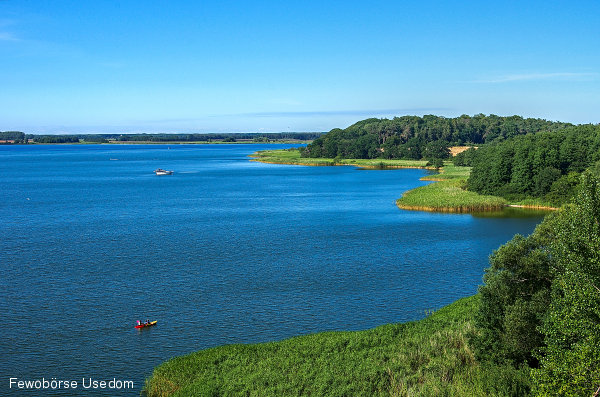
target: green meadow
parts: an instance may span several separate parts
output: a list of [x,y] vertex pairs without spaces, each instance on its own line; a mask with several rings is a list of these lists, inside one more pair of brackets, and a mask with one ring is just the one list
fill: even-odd
[[481,366],[475,359],[468,337],[474,332],[473,316],[480,296],[476,295],[453,303],[419,321],[386,325],[362,331],[326,332],[296,337],[282,341],[259,344],[222,346],[171,359],[156,368],[146,383],[145,392],[148,396],[297,396],[301,395],[330,396],[504,396],[526,393],[529,388],[527,373],[504,366]]

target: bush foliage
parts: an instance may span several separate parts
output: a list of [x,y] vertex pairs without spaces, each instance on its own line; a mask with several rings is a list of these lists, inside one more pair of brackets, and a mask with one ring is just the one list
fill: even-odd
[[600,189],[598,179],[589,171],[582,176],[580,191],[573,203],[545,219],[530,237],[517,236],[491,256],[491,266],[486,272],[476,323],[480,332],[474,339],[474,345],[477,349],[476,358],[497,363],[509,363],[516,368],[525,364],[532,367],[535,394],[542,396],[592,396],[600,387]]
[[464,152],[456,162],[472,165],[472,171],[468,183],[468,189],[482,194],[501,196],[510,200],[521,199],[529,197],[542,198],[556,205],[567,203],[575,194],[580,174],[589,167],[600,160],[600,126],[583,125],[560,131],[525,135],[480,148],[470,153]]

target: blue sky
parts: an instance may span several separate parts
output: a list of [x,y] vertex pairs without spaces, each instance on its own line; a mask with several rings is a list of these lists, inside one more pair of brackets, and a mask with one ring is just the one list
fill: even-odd
[[369,117],[434,114],[451,117],[478,113],[534,117],[578,123],[600,123],[600,1],[590,1],[410,1],[295,1],[162,1],[0,0],[0,130],[20,130],[31,133],[327,131]]

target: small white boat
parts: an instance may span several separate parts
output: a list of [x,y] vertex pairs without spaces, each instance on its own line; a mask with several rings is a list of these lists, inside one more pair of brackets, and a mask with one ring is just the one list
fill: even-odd
[[161,169],[160,167],[153,172],[157,175],[169,175],[173,174],[173,171]]

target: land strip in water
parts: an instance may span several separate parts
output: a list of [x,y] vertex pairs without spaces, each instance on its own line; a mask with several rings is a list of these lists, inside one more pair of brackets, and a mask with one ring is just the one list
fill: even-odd
[[466,182],[470,173],[470,167],[458,167],[451,164],[445,164],[440,173],[423,177],[421,180],[435,181],[433,183],[413,189],[403,194],[404,195],[395,202],[400,209],[440,212],[455,212],[459,213],[470,212],[495,211],[499,210],[507,205],[507,201],[501,197],[485,195],[480,194],[466,190]]
[[[479,194],[466,189],[467,182],[472,168],[456,166],[447,161],[437,174],[426,176],[420,179],[436,182],[413,189],[405,193],[395,202],[400,209],[436,212],[448,212],[461,213],[491,211],[496,211],[508,206],[536,209],[556,209],[546,203],[538,200],[532,200],[510,203],[502,197]],[[276,164],[284,164],[314,166],[326,166],[351,165],[367,169],[417,168],[434,170],[437,168],[429,166],[427,160],[371,159],[312,158],[301,157],[300,151],[293,149],[275,150],[259,151],[252,154],[253,161]]]
[[331,158],[305,158],[300,156],[300,152],[294,149],[282,150],[268,150],[255,152],[251,156],[253,161],[276,164],[306,165],[307,166],[328,166],[353,165],[361,168],[374,169],[397,168],[421,168],[436,169],[427,165],[427,160],[409,160],[387,159],[353,159]]

